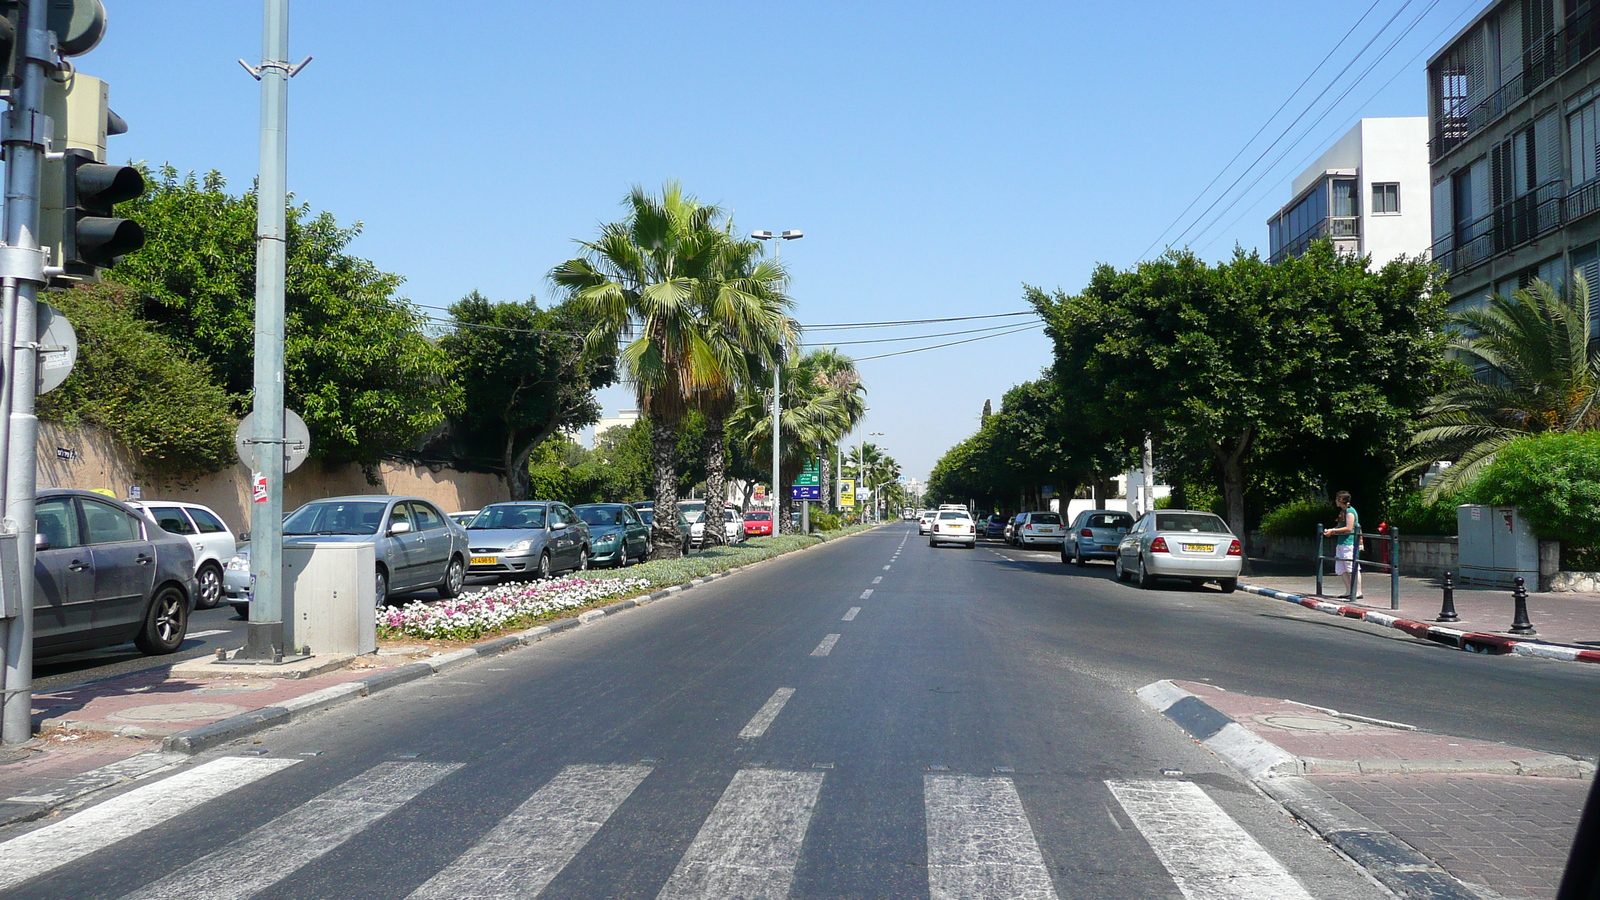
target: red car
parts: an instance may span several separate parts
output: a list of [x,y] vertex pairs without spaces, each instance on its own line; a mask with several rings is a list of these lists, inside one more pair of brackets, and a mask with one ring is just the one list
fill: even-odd
[[746,514],[744,518],[745,535],[752,536],[771,535],[773,531],[772,513],[764,511],[753,511]]

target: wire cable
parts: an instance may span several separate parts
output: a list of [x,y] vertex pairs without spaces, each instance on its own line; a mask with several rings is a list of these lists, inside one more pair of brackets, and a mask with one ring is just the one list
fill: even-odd
[[800,346],[828,346],[832,347],[854,345],[887,343],[919,340],[961,335],[975,334],[1016,327],[1016,323],[1007,323],[983,328],[949,332],[898,337],[844,341],[829,341],[805,342]]
[[858,363],[871,360],[900,356],[996,338],[1043,328],[1045,323],[1041,322],[1019,327],[1009,331],[935,345],[873,356],[855,358],[853,362]]

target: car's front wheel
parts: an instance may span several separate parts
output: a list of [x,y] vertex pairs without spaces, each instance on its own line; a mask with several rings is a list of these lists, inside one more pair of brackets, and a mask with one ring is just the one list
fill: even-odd
[[541,553],[537,571],[537,577],[541,580],[548,580],[552,575],[552,564],[551,557],[548,551]]
[[386,602],[388,594],[388,580],[386,570],[380,566],[377,568],[375,576],[375,601],[377,606],[384,606]]
[[223,598],[223,577],[220,567],[212,563],[205,563],[199,570],[196,577],[197,596],[196,609],[211,609],[219,606]]
[[143,625],[134,642],[139,650],[148,655],[164,655],[176,651],[182,643],[187,630],[188,614],[187,598],[179,588],[169,584],[158,590],[150,605]]
[[580,572],[586,572],[589,568],[589,552],[587,547],[581,548],[575,571]]

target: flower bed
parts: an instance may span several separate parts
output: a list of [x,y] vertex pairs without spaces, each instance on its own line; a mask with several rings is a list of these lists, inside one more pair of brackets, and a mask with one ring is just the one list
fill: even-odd
[[432,639],[470,640],[507,629],[531,626],[538,619],[553,613],[576,609],[641,593],[648,588],[648,580],[628,577],[611,579],[584,577],[541,582],[505,584],[451,600],[432,604],[414,601],[403,607],[380,609],[378,613],[378,638],[383,639],[406,637]]

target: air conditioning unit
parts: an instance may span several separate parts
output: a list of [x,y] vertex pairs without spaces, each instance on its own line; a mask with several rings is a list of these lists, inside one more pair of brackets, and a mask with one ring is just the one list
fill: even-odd
[[332,543],[285,547],[283,553],[285,623],[289,625],[290,640],[295,653],[308,646],[313,654],[370,654],[376,652],[375,546],[371,543]]

